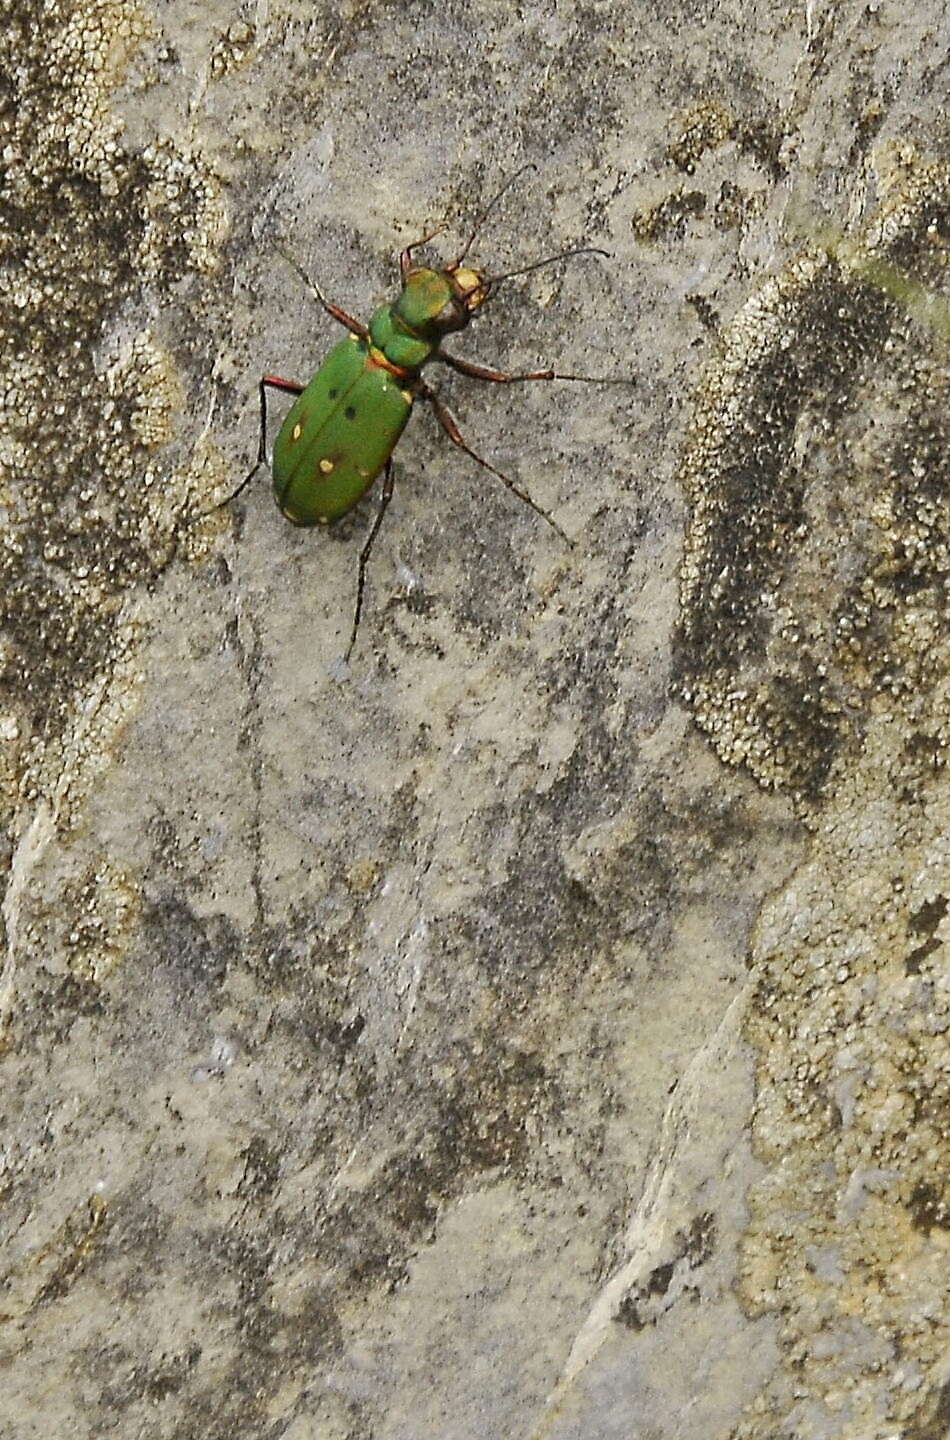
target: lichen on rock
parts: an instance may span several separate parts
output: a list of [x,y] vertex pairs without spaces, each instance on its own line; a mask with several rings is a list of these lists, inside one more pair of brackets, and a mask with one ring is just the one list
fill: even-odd
[[749,1440],[786,1435],[936,1436],[945,1395],[950,1086],[946,1038],[950,1018],[944,949],[950,936],[950,788],[947,784],[950,683],[950,395],[942,304],[918,303],[946,283],[946,242],[950,227],[950,168],[887,151],[878,157],[882,208],[857,243],[836,243],[800,256],[741,308],[699,396],[684,472],[691,512],[683,565],[678,661],[683,692],[721,758],[790,795],[814,834],[809,858],[759,918],[752,951],[753,993],[745,1032],[758,1052],[758,1097],[752,1132],[768,1173],[751,1194],[751,1225],[744,1244],[741,1296],[749,1313],[782,1316],[785,1364],[735,1434]]
[[[171,438],[182,397],[176,360],[143,309],[142,290],[152,280],[170,284],[210,268],[224,223],[219,183],[203,158],[168,136],[139,151],[126,145],[111,97],[149,26],[131,0],[18,0],[6,14],[0,40],[0,322],[5,340],[0,406],[0,487],[5,511],[0,546],[0,798],[3,859],[9,864],[24,836],[68,826],[81,776],[132,704],[142,596],[172,556],[190,492],[190,456],[181,454],[179,474],[157,464],[157,449]],[[4,910],[8,931],[12,922],[13,886]],[[9,956],[3,994],[8,1001]]]

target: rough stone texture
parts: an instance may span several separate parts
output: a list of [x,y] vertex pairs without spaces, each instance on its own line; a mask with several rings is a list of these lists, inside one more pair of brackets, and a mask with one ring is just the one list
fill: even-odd
[[745,1030],[760,1054],[753,1136],[768,1173],[753,1186],[739,1293],[748,1313],[781,1315],[783,1364],[736,1433],[742,1436],[943,1435],[950,1421],[947,1229],[950,998],[943,944],[950,886],[950,796],[946,781],[950,671],[950,322],[942,294],[950,220],[950,164],[923,164],[912,149],[885,145],[876,155],[881,204],[863,236],[797,259],[741,309],[699,396],[684,467],[692,501],[685,556],[680,654],[690,699],[723,758],[794,794],[815,832],[810,858],[760,916],[752,949],[753,991]]
[[[938,1440],[950,1427],[947,1310],[948,565],[947,9],[939,4],[493,5],[259,5],[252,11],[75,0],[13,0],[0,35],[0,501],[0,801],[3,807],[1,1435],[401,1440],[441,1437]],[[285,248],[346,308],[365,316],[394,286],[393,251],[445,217],[447,257],[487,197],[525,159],[536,164],[486,223],[472,258],[494,270],[588,241],[612,253],[510,282],[456,349],[515,370],[549,362],[636,385],[492,387],[438,375],[468,438],[570,533],[573,547],[448,445],[428,414],[416,416],[397,453],[397,493],[372,560],[360,646],[344,666],[358,555],[375,500],[327,534],[291,530],[274,510],[264,475],[225,509],[256,448],[256,380],[263,370],[306,379],[335,335],[280,252]]]

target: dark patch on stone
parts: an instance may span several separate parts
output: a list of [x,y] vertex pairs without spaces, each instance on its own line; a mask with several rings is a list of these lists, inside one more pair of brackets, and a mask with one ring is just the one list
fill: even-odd
[[950,1230],[950,1202],[945,1191],[934,1184],[923,1182],[914,1187],[910,1197],[909,1206],[914,1226],[917,1230],[929,1235],[933,1229]]

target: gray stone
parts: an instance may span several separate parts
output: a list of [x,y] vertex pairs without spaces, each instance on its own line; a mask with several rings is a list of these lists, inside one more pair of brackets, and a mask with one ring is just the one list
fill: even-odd
[[[129,0],[15,0],[0,37],[0,313],[5,341],[0,419],[0,799],[3,809],[1,1437],[275,1440],[939,1439],[949,1423],[946,1305],[948,748],[947,239],[950,199],[942,75],[948,20],[942,4],[586,5],[138,7]],[[395,288],[397,250],[443,220],[429,254],[452,257],[486,201],[524,161],[534,162],[483,224],[470,259],[494,273],[579,244],[609,250],[504,283],[454,350],[509,370],[554,366],[623,383],[490,386],[431,368],[467,439],[569,534],[572,544],[449,444],[423,405],[396,450],[396,494],[372,556],[358,646],[343,662],[373,494],[330,531],[293,530],[278,514],[264,471],[228,506],[256,451],[260,374],[309,379],[338,333],[283,254],[363,319]]]

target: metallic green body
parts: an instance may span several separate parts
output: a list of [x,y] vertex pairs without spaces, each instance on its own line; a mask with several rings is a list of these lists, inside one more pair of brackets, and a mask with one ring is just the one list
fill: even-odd
[[394,314],[395,306],[384,306],[375,312],[369,326],[371,342],[386,358],[390,363],[417,374],[425,362],[430,359],[434,349],[432,345],[407,330]]
[[354,335],[338,344],[292,405],[279,431],[273,453],[273,484],[278,505],[289,520],[300,526],[332,523],[354,507],[385,466],[409,418],[422,367],[437,354],[443,335],[463,328],[487,292],[480,271],[415,269],[407,272],[397,301],[376,310],[369,324],[367,339]]
[[408,420],[414,397],[403,381],[373,359],[371,345],[353,335],[336,346],[318,372],[294,402],[281,427],[274,447],[273,478],[275,497],[284,515],[296,525],[330,524],[352,509],[383,469]]

